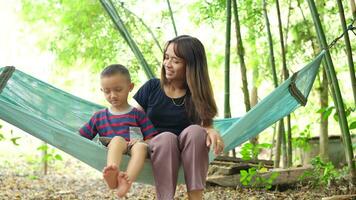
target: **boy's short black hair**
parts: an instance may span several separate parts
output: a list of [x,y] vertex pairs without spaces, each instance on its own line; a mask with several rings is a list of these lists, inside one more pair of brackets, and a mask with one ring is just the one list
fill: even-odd
[[124,66],[120,64],[113,64],[104,68],[100,76],[101,78],[114,75],[116,74],[120,74],[126,76],[130,82],[131,80],[130,74],[128,70],[125,66]]

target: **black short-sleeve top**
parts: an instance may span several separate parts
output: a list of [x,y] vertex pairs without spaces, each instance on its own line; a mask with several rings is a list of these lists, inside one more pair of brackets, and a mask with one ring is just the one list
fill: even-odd
[[168,131],[178,135],[187,127],[192,124],[188,117],[184,104],[180,105],[175,103],[172,98],[168,97],[165,93],[163,89],[160,84],[160,79],[151,79],[144,84],[137,92],[133,97],[137,102],[144,110],[158,132],[160,133]]

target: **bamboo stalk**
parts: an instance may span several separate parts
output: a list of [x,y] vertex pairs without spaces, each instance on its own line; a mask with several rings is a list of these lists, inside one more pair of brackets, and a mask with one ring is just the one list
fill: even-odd
[[[280,42],[282,58],[282,68],[284,80],[286,80],[289,78],[289,74],[288,70],[286,66],[286,53],[284,41],[283,32],[280,9],[279,2],[279,0],[276,0],[276,5],[278,22],[279,32]],[[281,134],[282,143],[282,147],[283,151],[282,150],[283,160],[283,166],[284,168],[288,166],[289,165],[287,152],[292,152],[288,150],[287,149],[285,134],[285,130],[284,128],[280,130],[284,130]],[[290,126],[291,122],[290,119],[290,115],[288,115],[287,118],[287,124],[288,136],[291,136],[291,130]],[[291,141],[290,141],[288,146],[291,147]],[[280,123],[284,123],[283,119],[282,121],[281,119]]]
[[355,0],[350,0],[351,10],[353,18],[356,19],[356,9]]
[[[333,91],[333,99],[336,106],[339,118],[339,123],[344,142],[345,148],[345,152],[348,165],[353,183],[356,183],[356,176],[355,163],[353,160],[353,152],[350,134],[346,117],[344,105],[338,82],[332,59],[329,51],[326,51],[325,57],[327,64],[327,73],[328,79],[331,83],[333,88],[332,93]],[[322,27],[321,22],[318,16],[319,15],[316,6],[314,0],[307,0],[308,2],[316,30],[318,35],[319,41],[321,45],[325,49],[329,48],[328,47],[326,40],[325,34]]]
[[240,62],[240,66],[242,82],[242,91],[243,89],[245,108],[246,112],[250,110],[251,109],[250,98],[248,87],[247,74],[246,66],[244,56],[244,48],[243,46],[240,28],[240,24],[239,20],[237,4],[236,0],[233,0],[233,6],[235,22],[235,27],[237,43],[237,50]]
[[121,35],[127,43],[142,67],[143,67],[144,71],[146,75],[149,79],[154,78],[155,76],[144,57],[142,53],[126,28],[115,7],[111,0],[100,0],[101,3],[104,8],[114,23],[118,30]]
[[225,78],[224,97],[224,117],[227,118],[231,117],[230,104],[230,49],[231,43],[230,45],[231,39],[231,0],[227,0],[226,3],[226,21],[225,50],[225,69],[224,74]]
[[[353,94],[354,100],[355,106],[356,104],[356,81],[354,65],[352,54],[352,50],[349,37],[348,32],[345,32],[344,37],[346,48],[347,57],[351,81]],[[346,31],[347,29],[346,21],[345,18],[343,5],[341,0],[337,0],[337,1],[339,12],[341,23],[341,24],[343,31]]]
[[154,41],[156,45],[163,54],[163,50],[157,38],[150,27],[144,22],[142,18],[138,16],[130,10],[127,8],[122,4],[121,3],[121,7],[124,9],[130,14],[139,20],[143,26],[144,26],[151,36]]
[[168,8],[169,8],[170,16],[174,30],[175,34],[175,36],[178,36],[178,34],[174,18],[172,8],[171,10],[171,5],[169,0],[167,0]]

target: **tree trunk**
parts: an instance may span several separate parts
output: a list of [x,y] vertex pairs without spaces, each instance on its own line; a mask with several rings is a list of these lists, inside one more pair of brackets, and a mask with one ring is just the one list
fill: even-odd
[[47,158],[48,154],[47,150],[48,146],[46,142],[44,142],[43,141],[42,146],[45,146],[45,148],[41,151],[42,155],[43,170],[43,174],[46,175],[48,174],[48,160]]
[[[241,74],[243,87],[242,88],[244,96],[245,109],[247,113],[251,108],[250,97],[249,95],[247,78],[246,71],[246,66],[244,56],[244,50],[241,33],[240,26],[239,16],[238,14],[237,1],[233,0],[233,10],[235,21],[235,27],[237,46],[237,53],[239,58],[240,64]],[[249,140],[251,144],[257,144],[257,137],[254,137]]]
[[[319,140],[320,148],[320,155],[324,162],[325,161],[329,160],[328,151],[328,119],[323,120],[323,114],[321,114],[320,117],[320,136]],[[329,97],[328,88],[328,83],[326,73],[326,62],[324,58],[322,62],[323,67],[322,71],[323,75],[322,76],[322,80],[319,79],[320,87],[319,96],[320,94],[320,108],[324,108],[328,107],[328,95]],[[319,50],[321,49],[317,49],[310,30],[310,29],[309,25],[307,28],[307,32],[310,37],[309,39],[315,56],[316,55],[321,51]],[[297,2],[300,11],[306,24],[307,24],[307,19],[306,19],[302,8],[301,8],[299,0]],[[331,91],[334,88],[330,87]]]
[[[231,0],[227,0],[226,3],[226,33],[225,37],[226,41],[225,46],[225,75],[224,73],[225,78],[224,97],[224,116],[225,118],[229,118],[231,117],[230,104],[230,49],[231,43],[230,45],[231,39]],[[236,154],[235,150],[231,150],[234,157],[236,157]]]
[[[279,4],[279,0],[276,0],[276,5],[279,31],[280,43],[281,47],[282,61],[282,68],[283,74],[285,81],[289,76],[288,71],[286,67],[286,54],[284,46],[283,34],[283,30],[282,26],[280,10]],[[283,164],[283,168],[286,168],[287,166],[287,148],[284,128],[284,124],[282,125],[283,129],[280,129],[281,131],[283,130],[283,132],[278,134],[282,140],[282,148]],[[288,122],[287,125],[290,124],[290,117],[288,114],[287,119]],[[284,120],[280,120],[280,123],[284,123]],[[290,130],[290,127],[288,127],[288,130]],[[278,136],[277,139],[279,138]]]
[[[349,68],[353,94],[354,99],[354,103],[356,106],[356,81],[355,72],[352,54],[352,50],[351,46],[348,32],[345,32],[344,37],[346,49],[347,56],[348,60],[348,64]],[[347,29],[346,21],[345,18],[343,5],[341,0],[337,0],[337,1],[339,12],[341,23],[343,30],[346,31]]]
[[236,0],[233,0],[233,8],[235,20],[235,25],[237,44],[237,50],[240,62],[241,75],[242,81],[242,88],[244,96],[244,100],[246,112],[250,110],[251,109],[249,93],[248,89],[248,85],[246,71],[246,67],[244,57],[244,49],[242,41],[241,33],[240,29],[240,25],[238,13],[237,4]]
[[[263,11],[265,19],[267,33],[269,46],[270,56],[270,61],[272,72],[273,78],[273,82],[276,89],[278,86],[278,80],[276,70],[275,60],[274,55],[273,42],[272,35],[271,33],[269,20],[267,12],[267,7],[266,0],[263,0]],[[271,148],[275,147],[274,167],[279,167],[280,155],[280,144],[281,140],[280,139],[279,132],[281,129],[279,124],[278,126],[276,139],[276,143],[274,139],[272,141],[272,146]]]
[[274,168],[279,168],[280,166],[281,147],[283,139],[284,127],[283,119],[278,122],[278,128],[276,141],[275,150],[275,151]]
[[[286,160],[287,167],[291,167],[293,164],[293,158],[292,140],[292,136],[291,121],[291,117],[289,114],[287,117],[287,162]],[[285,33],[284,43],[285,55],[287,54],[288,40],[288,36],[289,26],[291,11],[292,7],[291,6],[291,0],[289,0],[289,4],[288,2],[289,7],[288,12],[287,25]],[[284,73],[284,76],[285,80],[288,79],[289,75],[287,70],[285,71],[288,73]]]
[[[353,152],[351,139],[348,125],[346,117],[345,110],[341,93],[332,59],[329,51],[326,51],[325,57],[327,64],[327,68],[326,72],[328,79],[332,85],[333,89],[332,91],[333,95],[333,99],[336,106],[339,119],[339,123],[342,134],[345,147],[345,152],[347,161],[351,176],[352,182],[356,185],[356,172]],[[316,6],[314,0],[307,0],[311,11],[315,27],[316,27],[319,38],[321,45],[326,50],[328,46],[326,39],[320,20],[318,16],[319,15]]]
[[[321,113],[320,118],[321,119],[320,126],[320,141],[319,139],[320,145],[320,156],[323,161],[326,162],[329,160],[328,151],[328,143],[329,145],[328,138],[328,118],[324,118],[323,115],[323,113]],[[328,106],[328,82],[327,80],[325,68],[324,67],[322,71],[323,77],[322,75],[322,80],[320,88],[320,107],[323,108],[327,108]]]
[[350,0],[351,10],[353,18],[356,19],[356,9],[355,0]]
[[[258,89],[256,85],[253,85],[251,92],[251,108],[253,108],[258,102]],[[257,136],[252,138],[249,140],[251,144],[255,144],[254,145],[258,144],[258,134]],[[254,74],[253,79],[258,79],[258,69],[256,68],[254,68],[253,73]],[[255,83],[258,81],[256,80],[254,81],[252,82]]]

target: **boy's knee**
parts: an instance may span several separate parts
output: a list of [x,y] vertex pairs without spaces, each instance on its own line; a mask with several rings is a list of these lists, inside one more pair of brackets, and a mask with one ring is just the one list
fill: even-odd
[[142,142],[138,142],[134,144],[132,148],[133,149],[134,149],[141,152],[147,152],[148,146],[146,143]]
[[125,139],[124,138],[119,136],[116,136],[112,138],[108,146],[109,148],[115,145],[116,146],[123,146],[121,147],[125,148],[127,147],[127,143]]

